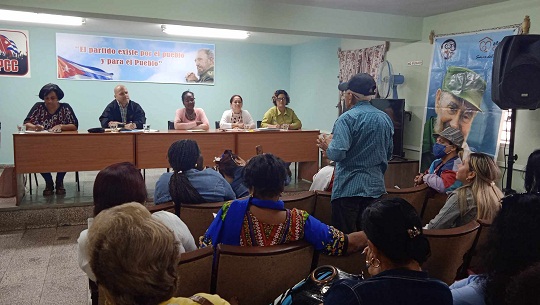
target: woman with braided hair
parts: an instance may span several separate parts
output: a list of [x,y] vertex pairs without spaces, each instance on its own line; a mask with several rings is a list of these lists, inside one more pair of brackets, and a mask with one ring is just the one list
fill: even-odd
[[458,180],[462,182],[463,186],[450,193],[444,206],[435,218],[428,223],[427,229],[443,229],[461,226],[475,219],[482,219],[492,221],[500,209],[500,200],[503,196],[502,191],[496,186],[494,181],[498,179],[500,175],[500,170],[493,159],[488,155],[481,153],[471,153],[458,168],[456,176]]
[[187,139],[174,142],[170,147],[168,151],[168,157],[169,163],[173,170],[173,173],[165,173],[160,177],[156,183],[154,198],[154,202],[158,204],[171,201],[174,201],[178,213],[181,203],[188,203],[192,204],[212,202],[218,202],[231,200],[236,198],[235,194],[230,185],[219,173],[212,169],[199,170],[202,168],[202,157],[196,141]]

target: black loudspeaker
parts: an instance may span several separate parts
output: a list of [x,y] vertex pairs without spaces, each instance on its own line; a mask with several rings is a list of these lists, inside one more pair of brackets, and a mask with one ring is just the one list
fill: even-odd
[[494,103],[498,105],[501,109],[536,109],[540,107],[540,35],[515,35],[513,36],[506,36],[497,46],[494,53],[492,76],[492,85],[491,96]]

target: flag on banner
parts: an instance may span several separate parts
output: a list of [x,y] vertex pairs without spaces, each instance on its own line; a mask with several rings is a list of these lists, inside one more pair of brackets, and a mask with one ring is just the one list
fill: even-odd
[[60,56],[57,56],[57,62],[58,78],[63,79],[63,78],[78,79],[91,79],[108,80],[112,80],[113,73],[109,73],[102,70],[98,68],[89,66],[82,65],[66,59]]
[[11,57],[18,57],[20,53],[14,41],[10,39],[3,35],[0,35],[0,52],[6,56]]

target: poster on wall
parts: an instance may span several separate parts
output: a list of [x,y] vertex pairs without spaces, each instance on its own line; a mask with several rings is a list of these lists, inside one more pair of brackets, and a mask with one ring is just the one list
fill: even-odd
[[464,138],[463,148],[466,153],[473,152],[482,152],[495,157],[498,152],[501,123],[502,111],[491,99],[491,83],[494,51],[499,42],[506,36],[514,34],[515,29],[503,29],[501,30],[487,31],[460,35],[439,37],[435,39],[433,57],[431,62],[427,102],[425,110],[421,157],[421,171],[425,170],[436,159],[432,151],[436,138],[433,136],[448,127],[452,127],[460,130]]
[[30,71],[30,60],[29,37],[28,31],[22,30],[14,30],[0,29],[0,76],[9,77],[23,77],[28,78],[31,76]]
[[60,79],[106,80],[163,83],[193,83],[210,85],[214,83],[215,44],[208,44],[138,39],[60,33],[56,33],[57,72]]

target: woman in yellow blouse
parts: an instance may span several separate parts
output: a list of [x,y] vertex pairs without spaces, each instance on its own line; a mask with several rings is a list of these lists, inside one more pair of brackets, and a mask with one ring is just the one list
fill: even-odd
[[290,103],[290,98],[288,94],[285,90],[276,90],[272,98],[273,103],[275,106],[269,109],[265,114],[262,121],[261,127],[266,128],[282,128],[284,124],[289,124],[288,129],[296,130],[302,128],[302,123],[291,108],[285,106]]

